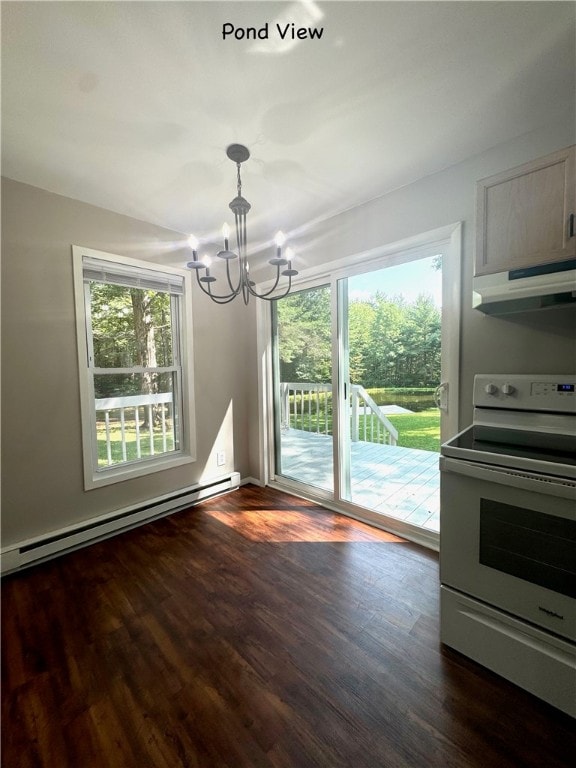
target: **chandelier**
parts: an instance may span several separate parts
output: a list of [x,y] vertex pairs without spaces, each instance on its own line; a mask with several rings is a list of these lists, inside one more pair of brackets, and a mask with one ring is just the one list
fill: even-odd
[[[211,274],[211,260],[206,256],[198,258],[198,242],[192,234],[188,241],[192,249],[193,261],[187,263],[187,267],[195,271],[198,285],[217,304],[226,304],[241,295],[245,304],[249,302],[250,296],[271,301],[285,297],[291,291],[292,277],[299,273],[292,268],[293,251],[288,247],[282,254],[285,237],[281,231],[275,236],[276,255],[267,262],[276,268],[275,280],[271,288],[261,294],[255,290],[255,282],[251,280],[247,252],[246,216],[251,207],[247,200],[242,195],[241,172],[241,164],[250,157],[250,152],[244,145],[232,144],[226,150],[227,157],[235,163],[237,168],[237,195],[228,205],[234,214],[236,234],[237,254],[229,249],[229,240],[230,230],[227,224],[223,225],[222,233],[225,247],[217,253],[217,257],[225,262],[227,284],[222,294],[215,285],[217,278]],[[282,293],[275,293],[283,276],[288,279]],[[238,258],[238,266],[233,277],[230,263]]]

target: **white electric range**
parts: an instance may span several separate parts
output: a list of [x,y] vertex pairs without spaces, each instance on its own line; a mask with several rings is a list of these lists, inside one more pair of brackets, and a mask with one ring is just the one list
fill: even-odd
[[476,375],[474,385],[474,424],[442,446],[440,462],[441,476],[440,570],[441,576],[441,641],[470,657],[576,718],[576,375]]

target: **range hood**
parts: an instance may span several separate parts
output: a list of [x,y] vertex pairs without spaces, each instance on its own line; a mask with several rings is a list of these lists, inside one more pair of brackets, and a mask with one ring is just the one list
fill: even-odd
[[498,315],[564,306],[576,305],[576,259],[474,277],[473,282],[473,307],[487,314]]

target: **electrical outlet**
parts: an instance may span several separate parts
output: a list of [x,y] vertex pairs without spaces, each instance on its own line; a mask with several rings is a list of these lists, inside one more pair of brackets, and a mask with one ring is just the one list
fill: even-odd
[[224,466],[226,462],[226,456],[224,451],[218,451],[216,455],[217,461],[217,466]]

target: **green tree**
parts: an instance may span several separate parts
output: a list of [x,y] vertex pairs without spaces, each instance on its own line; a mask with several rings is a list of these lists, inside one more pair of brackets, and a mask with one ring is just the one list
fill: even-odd
[[349,353],[349,372],[351,384],[363,384],[367,379],[371,353],[372,329],[375,321],[376,313],[375,306],[369,301],[353,300],[349,305],[348,333]]
[[[441,314],[430,296],[421,295],[411,304],[402,295],[390,297],[378,291],[370,300],[354,300],[350,302],[348,316],[349,368],[351,381],[369,388],[386,387],[432,387],[438,385],[440,378]],[[280,373],[282,381],[327,383],[331,380],[331,333],[329,288],[320,288],[293,294],[278,302]]]
[[408,307],[403,328],[403,340],[405,352],[405,362],[407,379],[406,384],[414,387],[436,386],[440,380],[441,323],[440,312],[430,297],[420,295],[414,303]]
[[[170,302],[170,295],[165,292],[126,287],[112,284],[94,282],[90,284],[91,290],[91,317],[95,367],[103,368],[117,368],[169,366],[173,363]],[[137,375],[127,374],[101,375],[96,377],[96,397],[105,397],[157,392],[159,387],[158,377],[148,372]],[[147,426],[148,412],[145,408],[145,420],[143,426]],[[160,418],[155,410],[154,418]]]
[[385,294],[378,292],[374,299],[374,322],[372,326],[368,360],[366,365],[367,387],[400,386],[398,382],[404,354],[404,344],[402,338],[402,330],[406,307],[403,297],[388,298]]
[[280,363],[280,376],[282,381],[327,383],[331,381],[331,323],[330,292],[327,286],[293,294],[277,302],[277,311]]

